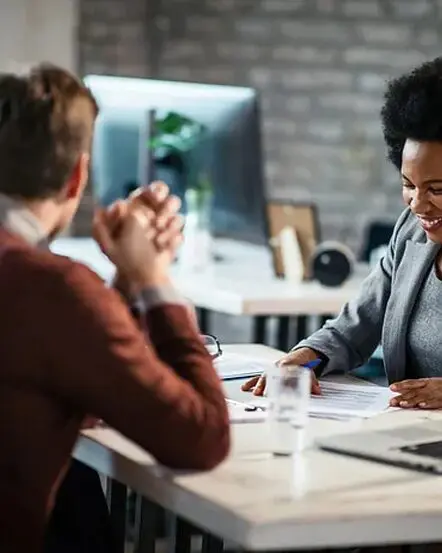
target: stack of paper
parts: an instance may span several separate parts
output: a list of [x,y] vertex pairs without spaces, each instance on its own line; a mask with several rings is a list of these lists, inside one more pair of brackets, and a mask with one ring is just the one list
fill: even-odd
[[219,376],[223,380],[229,380],[243,378],[249,378],[253,376],[259,375],[268,370],[274,365],[270,362],[259,358],[255,358],[235,353],[223,353],[219,358],[215,360],[214,364]]
[[349,384],[325,380],[320,382],[321,391],[321,395],[311,397],[309,412],[312,416],[321,416],[333,418],[343,417],[354,418],[369,418],[379,414],[386,410],[389,406],[389,401],[395,394],[388,388],[377,386],[357,384]]
[[[321,396],[311,396],[309,408],[309,416],[313,418],[319,418],[343,421],[360,418],[370,418],[388,410],[390,399],[396,395],[387,388],[365,384],[352,384],[323,380],[321,384]],[[266,398],[254,398],[250,395],[250,403],[243,403],[227,400],[231,422],[260,422],[265,420]],[[251,410],[256,403],[257,410]]]

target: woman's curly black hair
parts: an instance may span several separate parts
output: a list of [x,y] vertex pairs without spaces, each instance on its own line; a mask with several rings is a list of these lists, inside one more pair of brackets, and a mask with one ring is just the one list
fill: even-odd
[[385,100],[381,113],[383,132],[388,151],[388,157],[397,168],[401,167],[402,150],[407,139],[412,139],[417,141],[442,142],[442,56],[423,64],[409,73],[390,81],[385,96]]

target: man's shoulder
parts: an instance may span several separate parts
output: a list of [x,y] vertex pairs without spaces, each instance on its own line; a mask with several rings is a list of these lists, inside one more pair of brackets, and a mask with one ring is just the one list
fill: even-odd
[[40,288],[50,291],[74,284],[95,286],[103,286],[103,282],[96,274],[83,264],[74,261],[67,257],[55,254],[47,249],[41,249],[20,244],[4,249],[4,262],[0,261],[0,266],[3,265],[5,275],[8,275],[17,281],[26,281],[35,289]]

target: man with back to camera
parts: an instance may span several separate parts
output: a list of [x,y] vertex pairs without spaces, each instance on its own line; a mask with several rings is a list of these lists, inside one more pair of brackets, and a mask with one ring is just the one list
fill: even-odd
[[[114,534],[106,499],[99,474],[93,469],[77,460],[73,459],[58,489],[53,508],[46,530],[44,553],[112,553],[118,550],[114,540]],[[164,183],[154,182],[148,188],[136,189],[127,201],[119,200],[113,203],[103,214],[106,218],[110,230],[115,233],[126,217],[130,206],[137,202],[146,203],[155,209],[155,222],[162,218],[171,218],[178,210],[181,203],[178,198],[168,195],[168,188]],[[117,273],[113,286],[132,309],[137,321],[141,324],[136,307],[137,299],[131,292],[130,283],[122,275]],[[99,421],[89,416],[84,422],[85,429],[94,426]],[[192,319],[195,320],[195,313],[191,310]],[[182,225],[177,218],[178,228]],[[180,234],[176,238],[180,241]]]
[[180,222],[169,200],[164,201],[161,216],[142,198],[113,211],[99,211],[94,222],[94,234],[105,254],[114,262],[126,290],[144,301],[143,322],[148,330],[148,343],[119,294],[106,288],[98,277],[82,265],[48,251],[47,244],[74,216],[86,185],[94,123],[98,110],[92,95],[76,78],[59,68],[41,65],[25,76],[5,75],[0,78],[0,275],[1,333],[0,438],[3,445],[0,455],[0,551],[36,553],[42,550],[46,523],[80,429],[87,414],[99,417],[150,452],[159,462],[175,468],[210,469],[226,458],[230,440],[227,410],[219,379],[184,303],[169,282],[168,272],[180,234]]

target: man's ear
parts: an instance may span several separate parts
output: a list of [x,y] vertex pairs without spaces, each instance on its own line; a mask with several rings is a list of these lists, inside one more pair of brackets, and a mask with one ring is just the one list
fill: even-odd
[[89,169],[90,155],[84,152],[80,155],[76,164],[71,174],[71,176],[65,188],[66,192],[66,199],[75,199],[82,195],[83,191],[87,184],[89,175]]

